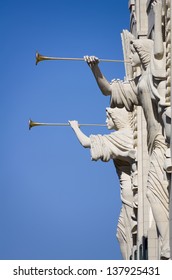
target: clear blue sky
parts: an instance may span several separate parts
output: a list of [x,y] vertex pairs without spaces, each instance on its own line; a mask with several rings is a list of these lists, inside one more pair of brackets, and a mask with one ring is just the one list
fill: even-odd
[[[0,259],[121,259],[120,249],[116,237],[116,227],[121,205],[119,183],[113,163],[91,162],[90,151],[82,147],[79,143],[70,127],[38,127],[28,131],[28,119],[31,118],[35,121],[48,122],[67,122],[74,119],[82,123],[105,123],[105,109],[109,104],[109,98],[103,96],[98,88],[90,70],[85,62],[73,62],[57,61],[43,62],[35,66],[35,54],[36,50],[45,55],[67,57],[82,57],[86,55],[95,55],[100,58],[123,59],[122,47],[120,34],[122,30],[129,28],[129,19],[128,0],[117,1],[113,0],[62,0],[2,0],[0,6],[0,26],[1,48],[0,63],[1,67],[0,100],[1,108],[0,112],[1,126],[0,167]],[[108,79],[125,77],[123,64],[112,63],[101,63],[100,67]],[[106,128],[96,128],[90,127],[82,129],[87,135],[110,133]]]

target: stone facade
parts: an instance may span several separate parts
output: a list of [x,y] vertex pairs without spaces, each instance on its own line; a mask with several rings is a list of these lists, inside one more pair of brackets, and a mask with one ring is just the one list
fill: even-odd
[[[137,245],[133,247],[135,252],[133,252],[133,258],[140,259],[161,259],[161,240],[156,223],[153,217],[152,211],[146,195],[147,189],[148,168],[150,161],[146,140],[147,136],[147,129],[145,117],[142,108],[138,107],[135,107],[135,116],[136,114],[134,129],[135,146],[137,150],[137,162],[136,160],[138,177],[138,197],[137,220],[137,236],[132,240],[137,239]],[[148,38],[153,40],[157,34],[155,34],[155,15],[152,6],[153,3],[158,2],[162,2],[162,30],[163,38],[166,54],[166,66],[165,70],[166,72],[165,103],[166,108],[170,108],[171,84],[171,8],[171,1],[166,0],[162,1],[145,0],[141,1],[137,0],[129,0],[130,20],[130,30],[136,39]],[[170,222],[169,230],[172,232],[172,218],[170,214],[169,223]],[[170,181],[170,175],[169,170],[168,175],[168,181]],[[170,199],[170,206],[172,203],[172,196]],[[169,238],[172,245],[172,237]],[[169,145],[169,139],[166,140]],[[170,213],[172,212],[171,206],[170,208]]]

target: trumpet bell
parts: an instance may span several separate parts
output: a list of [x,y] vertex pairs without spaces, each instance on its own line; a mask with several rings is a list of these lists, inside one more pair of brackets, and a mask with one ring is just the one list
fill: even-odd
[[29,131],[33,126],[33,122],[30,118],[29,121]]
[[37,126],[42,124],[40,124],[35,122],[30,119],[29,120],[29,131],[32,127]]
[[44,60],[43,56],[37,52],[36,53],[36,66],[40,61]]

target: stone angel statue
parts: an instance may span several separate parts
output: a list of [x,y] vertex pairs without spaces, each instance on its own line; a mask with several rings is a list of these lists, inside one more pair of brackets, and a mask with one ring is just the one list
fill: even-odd
[[122,255],[124,259],[129,259],[132,253],[132,233],[133,221],[132,219],[133,211],[132,203],[133,197],[131,179],[131,166],[135,158],[135,151],[133,148],[133,135],[131,127],[131,120],[132,118],[131,113],[127,112],[125,108],[121,109],[117,108],[107,108],[106,111],[107,118],[106,121],[108,130],[116,130],[111,133],[104,135],[94,135],[86,136],[80,129],[77,121],[69,121],[70,124],[82,146],[90,149],[91,155],[91,159],[95,161],[100,160],[106,162],[110,160],[113,160],[119,179],[120,183],[121,193],[122,207],[119,219],[117,230],[117,237],[119,242]]

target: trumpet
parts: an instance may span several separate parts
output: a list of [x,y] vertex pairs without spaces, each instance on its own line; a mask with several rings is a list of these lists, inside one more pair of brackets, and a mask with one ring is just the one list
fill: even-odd
[[[36,65],[40,62],[46,60],[62,60],[77,61],[85,61],[84,58],[74,58],[58,57],[54,57],[44,56],[40,54],[37,51],[36,53]],[[129,61],[125,60],[121,60],[105,59],[99,59],[100,62],[113,62],[126,63],[130,63]]]
[[[70,126],[70,124],[68,123],[47,123],[39,122],[35,122],[30,119],[29,120],[29,131],[32,127],[39,126]],[[98,126],[102,127],[100,126],[104,127],[108,125],[104,124],[77,124],[80,126]]]

